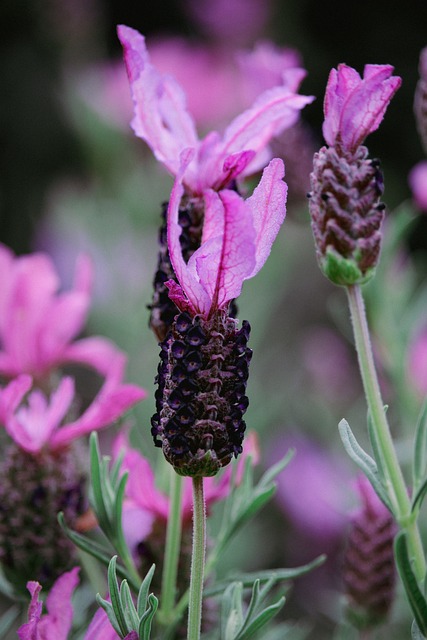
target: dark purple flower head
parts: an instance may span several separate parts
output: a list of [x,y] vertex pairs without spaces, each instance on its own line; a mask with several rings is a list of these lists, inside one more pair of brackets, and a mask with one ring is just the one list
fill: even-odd
[[352,68],[344,64],[340,64],[337,69],[332,69],[329,76],[324,103],[324,115],[323,134],[328,146],[342,147],[343,150],[353,154],[369,134],[376,130],[381,122],[391,99],[401,84],[401,78],[391,75],[394,69],[389,65],[365,65],[363,78]]
[[353,516],[345,554],[343,572],[344,586],[348,601],[348,614],[353,623],[360,628],[364,628],[374,626],[382,622],[389,612],[393,602],[396,574],[393,551],[393,541],[397,530],[392,515],[379,499],[368,480],[363,476],[359,476],[357,483],[357,489],[362,503],[360,508]]
[[427,46],[421,52],[420,56],[419,71],[420,78],[417,85],[414,102],[414,110],[419,133],[426,155],[427,153]]

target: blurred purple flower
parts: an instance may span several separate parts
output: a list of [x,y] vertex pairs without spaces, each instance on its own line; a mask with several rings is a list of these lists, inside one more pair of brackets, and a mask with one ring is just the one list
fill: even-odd
[[278,477],[277,500],[297,530],[316,543],[317,548],[336,542],[342,535],[347,522],[348,494],[348,484],[350,477],[345,464],[333,454],[313,441],[302,436],[288,437],[275,441],[272,457],[275,460],[289,448],[295,448],[296,452],[295,457]]
[[271,0],[185,0],[190,15],[210,38],[223,42],[226,46],[236,42],[243,43],[252,42],[266,26],[271,14]]
[[344,64],[340,64],[337,69],[331,69],[326,90],[324,105],[325,118],[323,126],[323,134],[328,146],[339,146],[351,153],[355,152],[369,134],[376,130],[381,122],[391,99],[401,84],[401,78],[392,75],[393,67],[389,65],[365,65],[363,78],[352,68]]
[[427,212],[427,161],[422,161],[413,168],[409,174],[408,180],[416,206],[423,212]]
[[[256,275],[266,261],[275,238],[285,217],[287,186],[283,181],[284,167],[281,159],[273,159],[263,173],[260,183],[248,199],[244,200],[234,191],[222,190],[219,194],[212,190],[205,191],[206,206],[201,246],[193,254],[187,264],[184,259],[180,239],[182,229],[178,221],[180,200],[183,194],[182,178],[179,174],[170,197],[168,216],[168,242],[170,259],[179,283],[168,281],[169,296],[182,311],[189,311],[192,316],[199,314],[207,320],[216,310],[225,308],[231,300],[240,294],[243,281]],[[185,173],[185,163],[181,173]]]
[[[71,602],[71,596],[78,583],[79,568],[77,567],[65,573],[57,579],[48,596],[46,602],[47,613],[42,615],[43,603],[38,599],[42,586],[37,582],[33,581],[27,582],[27,587],[31,595],[31,600],[28,612],[28,622],[22,625],[17,632],[20,640],[67,640],[72,624],[73,610]],[[91,640],[86,635],[85,640]]]
[[294,93],[294,88],[286,84],[272,88],[260,95],[252,107],[233,120],[222,137],[216,132],[212,132],[202,140],[198,139],[193,118],[187,110],[185,94],[175,79],[168,75],[163,75],[152,65],[143,36],[133,29],[120,25],[117,30],[124,49],[124,54],[133,97],[135,114],[132,124],[135,133],[149,144],[155,156],[176,177],[182,170],[181,152],[192,148],[194,152],[181,180],[189,193],[200,197],[207,188],[219,190],[229,185],[236,177],[261,168],[265,163],[266,146],[272,138],[297,121],[301,109],[312,101],[312,97],[301,96]]
[[410,382],[420,398],[424,398],[427,394],[427,328],[424,328],[414,336],[408,348],[407,363],[407,367],[408,377]]

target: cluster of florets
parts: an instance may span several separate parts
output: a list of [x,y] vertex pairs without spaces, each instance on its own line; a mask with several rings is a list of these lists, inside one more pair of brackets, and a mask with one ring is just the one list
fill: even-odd
[[364,146],[359,146],[354,154],[347,154],[338,147],[323,147],[314,157],[309,205],[318,261],[326,276],[337,284],[350,284],[370,278],[379,258],[381,242],[381,226],[384,216],[385,206],[379,199],[383,191],[383,180],[378,160],[368,159],[368,149]]
[[358,489],[363,503],[361,508],[353,515],[344,561],[343,574],[344,585],[348,600],[348,615],[359,628],[367,627],[375,625],[381,622],[389,612],[393,602],[396,578],[396,574],[393,551],[393,541],[396,534],[396,525],[391,514],[380,501],[366,478],[360,477],[358,483]]
[[161,346],[161,361],[158,368],[156,399],[156,413],[152,419],[152,434],[156,445],[162,447],[165,456],[179,474],[194,476],[211,476],[242,452],[242,443],[246,426],[243,417],[248,405],[246,387],[252,350],[247,347],[250,330],[249,322],[244,321],[241,329],[237,330],[237,322],[225,313],[218,313],[208,320],[198,317],[193,318],[185,312],[176,317],[171,332]]

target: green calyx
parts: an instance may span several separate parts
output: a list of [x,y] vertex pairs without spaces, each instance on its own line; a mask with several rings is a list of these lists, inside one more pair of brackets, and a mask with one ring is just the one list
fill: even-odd
[[328,247],[325,255],[322,259],[320,265],[321,269],[327,278],[337,285],[344,286],[359,284],[363,284],[369,281],[373,276],[375,272],[375,267],[371,267],[363,272],[359,267],[355,258],[343,258],[333,247]]

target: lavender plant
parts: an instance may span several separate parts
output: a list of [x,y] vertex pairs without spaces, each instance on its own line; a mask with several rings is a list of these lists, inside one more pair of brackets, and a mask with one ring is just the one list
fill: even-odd
[[[134,106],[133,129],[175,179],[172,190],[163,207],[150,324],[161,348],[151,426],[131,433],[122,423],[107,456],[96,432],[116,422],[147,393],[135,385],[123,384],[125,356],[105,338],[78,338],[89,306],[92,268],[84,257],[79,262],[72,291],[58,295],[58,279],[48,258],[40,254],[18,258],[0,245],[0,267],[4,278],[0,292],[0,420],[7,449],[0,466],[0,556],[4,578],[3,590],[14,600],[22,597],[25,583],[30,596],[27,620],[16,630],[20,640],[180,640],[302,639],[311,632],[279,620],[292,581],[316,569],[324,560],[323,555],[295,568],[220,572],[221,562],[242,529],[274,498],[278,474],[288,474],[292,450],[263,473],[256,468],[260,450],[247,430],[245,413],[249,405],[250,323],[238,321],[236,303],[245,282],[257,275],[265,264],[285,218],[287,194],[283,159],[272,158],[269,144],[297,121],[301,110],[314,98],[296,94],[305,72],[286,57],[262,48],[272,68],[262,74],[259,96],[220,134],[214,131],[199,140],[180,85],[153,65],[142,35],[123,25],[117,29],[123,47]],[[371,160],[364,139],[378,127],[400,82],[389,65],[367,65],[362,76],[344,63],[330,73],[325,97],[323,134],[327,144],[315,156],[308,202],[319,267],[331,282],[346,289],[359,364],[368,407],[367,430],[372,452],[367,453],[345,419],[338,426],[345,449],[364,474],[357,482],[362,506],[348,517],[349,531],[340,570],[346,603],[335,630],[337,638],[365,637],[385,623],[393,605],[397,569],[413,615],[412,638],[427,638],[427,602],[424,590],[426,568],[419,514],[427,489],[427,408],[422,409],[414,434],[411,488],[407,485],[380,391],[361,287],[375,278],[384,236],[383,178],[378,159]],[[287,493],[296,493],[305,510],[311,507],[298,485],[321,481],[314,452]],[[388,369],[399,382],[399,409],[390,415],[407,420],[417,402],[404,391],[405,382],[393,362]],[[421,137],[425,134],[425,60],[422,56],[415,108]],[[154,466],[143,456],[137,437],[163,451]],[[100,388],[87,397],[81,392],[89,368]],[[0,633],[8,633],[17,614],[13,606],[0,621]],[[221,509],[217,530],[207,527],[214,504]],[[73,603],[81,591],[88,602],[83,614]],[[169,493],[160,484],[159,466],[168,471]],[[415,179],[418,203],[423,203],[422,172]],[[343,534],[343,514],[338,514],[333,538]],[[390,250],[394,258],[403,233],[397,230]],[[85,467],[90,460],[90,487]],[[244,181],[252,175],[252,190]],[[396,347],[394,361],[403,354]],[[273,528],[266,516],[265,529]]]

